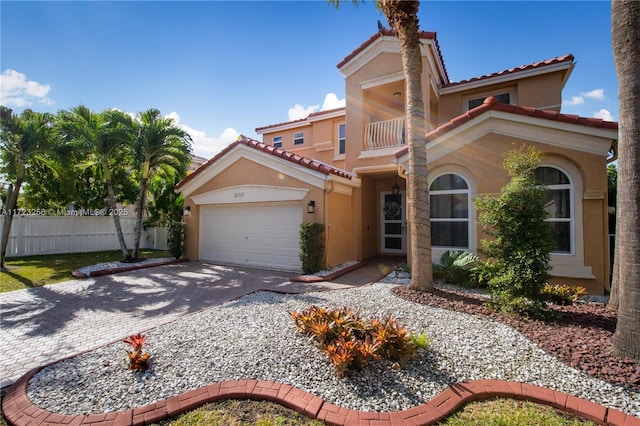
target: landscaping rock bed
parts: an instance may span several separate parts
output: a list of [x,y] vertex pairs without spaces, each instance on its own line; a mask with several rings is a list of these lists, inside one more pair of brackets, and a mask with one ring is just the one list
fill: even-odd
[[632,360],[619,357],[611,354],[612,338],[616,325],[616,312],[608,309],[605,304],[580,302],[571,306],[550,305],[550,309],[561,316],[561,320],[548,322],[537,320],[529,320],[498,313],[483,306],[487,296],[466,291],[438,288],[431,294],[412,290],[407,286],[398,286],[391,291],[407,300],[435,307],[484,316],[500,321],[515,328],[543,349],[568,365],[584,371],[590,375],[640,392],[640,364]]
[[[288,384],[307,391],[333,404],[362,411],[396,411],[416,406],[435,397],[449,386],[463,381],[493,379],[524,382],[546,387],[640,416],[640,392],[608,383],[569,366],[550,355],[518,331],[496,319],[429,306],[416,296],[410,301],[396,295],[408,296],[406,285],[394,290],[395,284],[378,283],[351,289],[301,294],[283,294],[260,292],[185,317],[147,332],[151,362],[149,370],[143,373],[129,371],[124,342],[118,342],[49,366],[34,375],[28,386],[28,396],[34,404],[56,413],[73,414],[104,413],[142,406],[217,382],[241,379],[262,379]],[[306,337],[297,332],[289,313],[312,305],[336,308],[347,306],[366,318],[383,318],[390,314],[416,333],[425,333],[433,339],[429,349],[422,350],[401,370],[389,362],[375,362],[341,380],[324,354]],[[450,308],[462,301],[452,293]],[[463,294],[466,299],[474,300],[475,296]],[[446,297],[440,296],[439,303],[445,304]],[[469,310],[468,303],[458,306]]]

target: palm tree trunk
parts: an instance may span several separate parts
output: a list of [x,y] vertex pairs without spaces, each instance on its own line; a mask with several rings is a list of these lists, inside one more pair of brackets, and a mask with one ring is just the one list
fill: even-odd
[[426,129],[424,103],[422,92],[422,64],[417,13],[419,5],[418,1],[383,0],[379,3],[389,22],[396,30],[400,44],[403,69],[406,82],[407,100],[406,107],[408,152],[409,156],[407,193],[410,237],[411,269],[412,275],[411,288],[422,291],[434,291],[431,255],[431,233],[427,160],[425,144]]
[[117,235],[123,256],[125,261],[130,260],[131,258],[127,247],[124,238],[119,217],[116,199],[112,184],[110,171],[107,159],[105,159],[102,164],[108,195],[110,208],[111,208]]
[[5,271],[5,261],[8,244],[14,213],[17,207],[17,201],[19,193],[23,180],[21,177],[16,180],[15,187],[13,184],[9,186],[7,194],[7,214],[4,220],[2,232],[2,239],[0,253],[0,270]]
[[640,361],[640,195],[640,101],[640,48],[640,2],[633,0],[613,0],[612,5],[612,43],[619,90],[619,138],[618,181],[616,239],[617,254],[616,265],[619,269],[618,292],[619,305],[617,327],[612,339],[614,353]]
[[619,249],[616,243],[614,250],[614,261],[610,295],[609,302],[607,306],[610,309],[617,311],[619,307],[619,293],[618,289],[619,285],[619,267],[618,269],[619,261],[618,263],[619,255]]
[[142,230],[142,223],[147,191],[148,187],[148,178],[143,177],[141,181],[141,185],[136,209],[136,221],[134,234],[134,243],[133,254],[132,256],[134,260],[138,260],[138,255],[141,236]]

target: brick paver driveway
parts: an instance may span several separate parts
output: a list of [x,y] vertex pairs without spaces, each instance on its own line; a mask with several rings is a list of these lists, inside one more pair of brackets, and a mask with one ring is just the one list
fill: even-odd
[[73,281],[0,294],[0,333],[2,344],[0,359],[0,388],[9,385],[32,368],[95,348],[171,321],[183,316],[261,289],[293,293],[346,287],[346,285],[326,283],[307,284],[289,282],[290,274],[249,268],[219,266],[201,262],[186,262]]

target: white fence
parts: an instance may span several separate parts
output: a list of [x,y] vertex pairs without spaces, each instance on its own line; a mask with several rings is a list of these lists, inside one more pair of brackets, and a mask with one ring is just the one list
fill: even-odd
[[[119,250],[120,248],[112,216],[22,216],[16,215],[13,219],[7,250],[7,257],[14,257],[47,254],[89,252],[98,251]],[[167,250],[167,230],[163,228],[146,228],[141,237],[140,248],[145,248]],[[119,217],[126,244],[129,249],[133,248],[134,238],[135,218],[129,218]],[[0,216],[0,231],[2,228],[7,216]]]

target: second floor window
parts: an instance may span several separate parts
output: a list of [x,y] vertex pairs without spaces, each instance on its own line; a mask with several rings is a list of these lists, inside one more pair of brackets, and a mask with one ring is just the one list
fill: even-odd
[[273,146],[277,148],[282,148],[282,140],[283,140],[282,136],[278,136],[273,138]]
[[302,132],[296,132],[298,133],[294,133],[293,142],[294,140],[294,145],[300,145],[304,143],[304,133]]
[[338,155],[344,155],[346,151],[346,124],[341,124],[339,125],[338,134]]
[[[510,93],[504,93],[503,94],[491,95],[500,103],[510,104]],[[468,101],[468,109],[470,110],[474,108],[475,108],[483,103],[487,97],[482,97],[480,98],[472,99]]]

